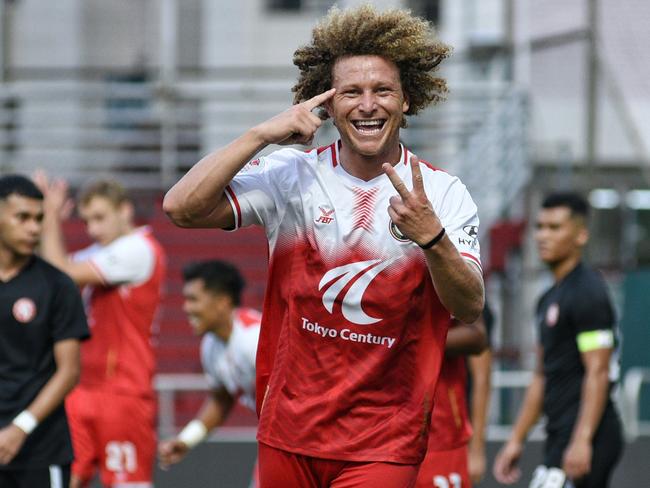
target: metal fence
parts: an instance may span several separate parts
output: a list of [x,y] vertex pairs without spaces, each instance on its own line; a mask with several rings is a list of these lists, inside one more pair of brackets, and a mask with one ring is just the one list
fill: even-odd
[[[53,76],[0,84],[0,170],[28,172],[41,167],[68,180],[74,186],[93,176],[111,173],[132,188],[166,189],[204,154],[229,142],[249,128],[289,107],[292,102],[291,87],[296,75],[290,67],[240,67],[222,69],[180,79],[169,85],[150,80],[146,74],[97,75],[92,78]],[[419,156],[462,178],[467,184],[478,203],[485,224],[507,208],[509,200],[526,182],[529,166],[526,153],[526,107],[524,95],[507,84],[452,84],[449,100],[428,109],[410,121],[410,127],[403,132],[403,139]],[[327,144],[337,136],[332,125],[327,123],[317,136],[315,144]]]
[[[167,437],[176,433],[181,426],[176,423],[175,398],[178,393],[192,391],[208,391],[209,387],[206,378],[200,374],[158,374],[155,379],[155,388],[158,393],[159,406],[158,427],[161,437]],[[628,441],[632,441],[641,436],[650,436],[650,420],[641,418],[640,401],[643,386],[650,386],[650,369],[631,368],[624,377],[616,399],[619,406]],[[501,371],[497,370],[492,372],[492,405],[490,419],[486,434],[487,439],[491,441],[503,441],[507,439],[518,408],[509,410],[505,416],[499,414],[501,393],[516,391],[520,393],[529,385],[532,375],[531,371]],[[221,442],[255,442],[256,427],[230,427],[219,429],[214,438]],[[535,441],[544,437],[541,422],[535,428],[529,437]]]

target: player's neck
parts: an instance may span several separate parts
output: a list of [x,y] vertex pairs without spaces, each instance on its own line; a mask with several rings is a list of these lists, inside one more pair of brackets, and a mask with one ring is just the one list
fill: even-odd
[[233,321],[232,314],[230,314],[227,319],[213,330],[213,333],[223,341],[228,342],[232,333],[233,327]]
[[17,275],[24,266],[28,263],[32,256],[30,255],[19,255],[0,245],[0,280],[7,282]]
[[132,225],[125,225],[124,227],[120,229],[120,231],[111,241],[102,243],[98,241],[100,244],[105,246],[111,244],[119,239],[128,235],[132,233],[135,229],[136,228]]
[[134,232],[136,226],[130,223],[126,225],[125,226],[121,235],[119,236],[122,237],[128,235]]
[[396,143],[391,145],[387,150],[378,154],[367,156],[359,153],[342,143],[340,150],[340,163],[347,173],[364,181],[368,181],[384,173],[382,169],[382,164],[388,162],[394,165],[398,163],[401,157],[401,148],[398,140]]
[[550,268],[554,276],[555,282],[558,283],[564,279],[568,274],[576,268],[581,260],[582,254],[579,252],[563,260],[558,262],[551,265]]

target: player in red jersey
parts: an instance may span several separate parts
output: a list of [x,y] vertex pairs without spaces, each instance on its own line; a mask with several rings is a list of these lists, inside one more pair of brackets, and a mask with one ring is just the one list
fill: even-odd
[[69,215],[70,206],[65,182],[59,180],[50,184],[45,175],[40,174],[37,179],[45,195],[45,216],[42,255],[71,276],[76,283],[84,287],[84,295],[92,338],[81,346],[82,368],[80,383],[66,401],[76,459],[72,467],[71,487],[83,486],[99,471],[102,483],[107,486],[151,486],[156,447],[155,424],[156,407],[152,381],[155,365],[154,351],[151,342],[152,325],[159,302],[165,269],[164,252],[147,227],[135,228],[133,221],[133,206],[122,186],[113,180],[96,181],[85,188],[79,198],[78,209],[95,244],[68,257],[65,251],[61,229],[61,219]]
[[[480,267],[477,209],[463,184],[456,178],[425,163],[399,143],[405,119],[441,97],[446,83],[431,73],[450,51],[435,39],[427,22],[399,9],[380,13],[368,5],[351,10],[334,10],[315,28],[311,44],[295,51],[294,62],[300,68],[294,107],[252,128],[225,147],[204,157],[166,195],[163,208],[178,226],[233,229],[253,224],[265,227],[269,243],[270,268],[256,366],[260,475],[262,488],[323,486],[342,487],[381,486],[386,488],[412,486],[426,449],[433,396],[451,315],[469,324],[476,320],[483,306],[483,282]],[[304,152],[288,148],[254,160],[256,153],[270,144],[310,144],[323,120],[311,110],[332,118],[341,138],[328,146]]]
[[[454,323],[448,333],[444,359],[436,389],[427,454],[421,465],[416,486],[418,488],[470,488],[472,484],[469,467],[470,455],[469,444],[473,436],[472,419],[485,413],[473,409],[471,417],[468,402],[468,355],[480,355],[488,345],[485,315],[474,324]],[[478,392],[472,391],[473,395],[490,393],[480,388]],[[483,424],[480,425],[478,435],[482,435]],[[483,401],[482,408],[487,408],[487,402]]]

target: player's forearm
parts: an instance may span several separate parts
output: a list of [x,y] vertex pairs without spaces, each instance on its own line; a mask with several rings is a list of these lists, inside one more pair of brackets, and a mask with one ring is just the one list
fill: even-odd
[[176,225],[190,227],[197,222],[209,219],[223,196],[226,187],[249,160],[263,148],[267,145],[262,136],[254,127],[226,146],[207,155],[196,164],[166,193],[163,203],[163,209]]
[[513,428],[510,439],[522,444],[527,437],[528,433],[538,420],[542,412],[544,389],[544,379],[541,374],[535,373],[531,382],[527,389],[523,403],[520,409],[518,417]]
[[43,230],[41,238],[40,248],[42,257],[56,267],[65,272],[65,268],[68,261],[63,235],[61,223],[58,216],[46,212],[43,223]]
[[580,405],[579,415],[572,434],[572,441],[578,440],[587,442],[591,442],[602,417],[606,405],[609,392],[609,379],[608,370],[605,368],[586,372],[583,380]]
[[[185,445],[185,449],[191,449],[202,442],[207,436],[211,430],[221,425],[224,421],[230,408],[228,405],[223,405],[216,394],[207,399],[194,419],[187,424],[177,435],[176,440]],[[178,462],[169,460],[164,462]]]
[[223,404],[211,397],[207,399],[196,417],[199,420],[204,424],[208,432],[215,428],[216,428],[223,424],[229,412],[230,408],[228,405]]
[[56,348],[62,343],[69,343],[69,346],[63,354],[71,356],[65,358],[65,361],[57,361],[57,368],[54,374],[43,387],[32,402],[27,408],[30,413],[34,415],[39,423],[49,416],[51,412],[61,404],[66,396],[78,382],[80,373],[79,354],[79,347],[77,339],[69,339],[56,344]]
[[473,324],[460,324],[452,326],[449,330],[445,346],[445,354],[450,356],[465,355],[473,355],[480,354],[487,346],[487,337],[484,328]]
[[470,324],[475,322],[481,314],[484,304],[484,286],[481,274],[477,267],[466,262],[446,235],[442,240],[431,248],[424,251],[432,280],[440,301],[455,318],[462,322]]
[[489,407],[491,383],[490,379],[491,375],[491,353],[489,349],[477,356],[470,357],[468,361],[472,380],[472,387],[470,399],[470,417],[473,430],[473,434],[471,442],[475,444],[483,445],[485,441],[485,432]]

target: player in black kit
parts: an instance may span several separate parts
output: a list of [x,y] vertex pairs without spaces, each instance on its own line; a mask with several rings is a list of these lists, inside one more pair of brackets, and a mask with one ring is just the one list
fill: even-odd
[[563,477],[578,488],[607,488],[612,471],[621,455],[623,445],[620,422],[610,396],[614,370],[610,365],[616,342],[614,313],[602,276],[581,261],[582,251],[588,240],[587,224],[588,206],[584,199],[573,193],[556,193],[546,198],[538,215],[536,237],[540,256],[554,274],[555,283],[539,300],[536,317],[539,331],[538,357],[534,378],[529,386],[510,439],[497,455],[494,467],[495,478],[502,483],[513,483],[521,476],[517,465],[527,433],[543,412],[547,416],[544,466],[536,471],[536,486],[564,486]]
[[72,449],[63,402],[65,396],[75,384],[79,375],[79,341],[88,336],[88,329],[80,295],[76,286],[69,277],[34,254],[41,233],[43,213],[43,195],[29,179],[16,175],[0,176],[0,488],[17,488],[68,487]]

